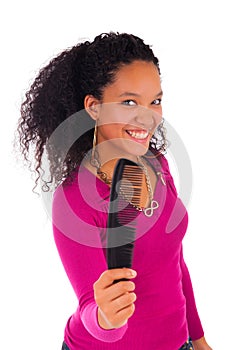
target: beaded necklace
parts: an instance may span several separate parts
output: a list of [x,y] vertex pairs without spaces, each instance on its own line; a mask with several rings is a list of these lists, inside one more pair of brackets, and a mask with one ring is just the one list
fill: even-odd
[[[122,188],[119,189],[121,194],[129,204],[133,206],[137,211],[143,212],[146,217],[151,217],[154,213],[155,210],[159,208],[159,203],[155,200],[153,198],[153,192],[151,183],[147,168],[144,163],[141,157],[137,156],[138,165],[140,166],[142,170],[145,175],[146,183],[149,199],[149,204],[148,208],[140,207],[134,203],[128,198],[127,197],[123,191]],[[107,176],[106,172],[101,171],[101,165],[99,161],[96,157],[96,154],[94,159],[93,156],[90,160],[91,165],[97,169],[97,174],[102,181],[109,185],[113,184],[112,183],[112,179]],[[165,185],[166,185],[161,172],[156,172],[156,175],[159,176],[164,186]]]

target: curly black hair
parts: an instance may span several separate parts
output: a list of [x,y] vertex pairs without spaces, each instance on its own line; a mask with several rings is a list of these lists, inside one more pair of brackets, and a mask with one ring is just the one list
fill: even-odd
[[[84,108],[84,99],[89,93],[101,101],[103,90],[107,85],[113,83],[116,72],[124,65],[129,64],[136,60],[141,60],[155,63],[160,75],[159,61],[154,55],[152,49],[140,38],[131,34],[110,32],[98,35],[92,42],[86,41],[78,44],[64,51],[54,58],[41,70],[28,91],[25,99],[21,106],[21,116],[17,125],[18,143],[25,160],[30,162],[29,156],[33,150],[35,163],[34,170],[37,175],[35,188],[40,178],[44,184],[41,188],[45,191],[49,190],[52,183],[56,186],[66,179],[72,178],[72,173],[92,147],[94,128],[94,122]],[[150,148],[159,152],[165,150],[166,141],[163,127],[159,127],[151,143]],[[43,179],[44,170],[42,160],[45,153],[49,163],[49,179]],[[56,129],[63,124],[62,132],[56,134]],[[63,123],[69,119],[69,123]]]

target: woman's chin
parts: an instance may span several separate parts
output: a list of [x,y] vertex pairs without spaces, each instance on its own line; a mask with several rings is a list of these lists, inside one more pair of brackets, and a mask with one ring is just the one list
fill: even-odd
[[149,146],[147,147],[140,145],[140,147],[137,145],[135,145],[135,146],[128,150],[128,152],[125,152],[125,158],[132,157],[130,158],[134,157],[136,160],[136,157],[140,156],[144,156],[148,151]]

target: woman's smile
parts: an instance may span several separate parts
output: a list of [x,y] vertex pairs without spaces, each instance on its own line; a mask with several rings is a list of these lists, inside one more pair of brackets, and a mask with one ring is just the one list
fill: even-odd
[[150,135],[148,131],[144,130],[126,130],[126,132],[130,137],[132,139],[138,142],[147,142],[150,137]]

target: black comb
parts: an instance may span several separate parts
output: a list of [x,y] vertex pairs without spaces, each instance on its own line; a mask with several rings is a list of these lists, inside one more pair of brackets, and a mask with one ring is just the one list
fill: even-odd
[[109,269],[126,267],[131,269],[133,258],[133,253],[136,229],[136,218],[139,212],[136,207],[140,207],[141,191],[144,173],[139,165],[127,159],[120,159],[115,167],[114,172],[111,189],[107,231],[107,261]]

